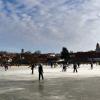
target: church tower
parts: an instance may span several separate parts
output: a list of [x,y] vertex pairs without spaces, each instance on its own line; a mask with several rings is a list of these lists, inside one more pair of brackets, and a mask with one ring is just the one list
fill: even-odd
[[98,42],[96,45],[96,52],[100,52],[100,46]]

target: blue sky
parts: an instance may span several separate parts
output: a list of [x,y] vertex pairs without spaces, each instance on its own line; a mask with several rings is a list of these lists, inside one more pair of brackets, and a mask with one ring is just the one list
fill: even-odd
[[20,49],[23,48],[27,51],[31,51],[33,52],[36,50],[40,50],[43,52],[60,52],[63,46],[67,47],[69,50],[74,51],[81,51],[94,50],[97,42],[100,42],[100,4],[100,0],[0,0],[0,50],[4,50],[16,52],[20,52]]

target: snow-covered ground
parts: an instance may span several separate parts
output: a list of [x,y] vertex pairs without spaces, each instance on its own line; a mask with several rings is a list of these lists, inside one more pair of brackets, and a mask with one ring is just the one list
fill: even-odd
[[67,70],[66,72],[62,72],[62,68],[59,66],[58,66],[55,68],[50,68],[50,66],[43,66],[44,72],[44,80],[38,81],[38,68],[35,69],[33,75],[31,75],[31,69],[27,66],[23,66],[17,67],[13,66],[7,71],[4,70],[4,68],[0,68],[0,100],[100,100],[100,66],[98,65],[94,65],[94,69],[92,70],[91,71],[90,65],[81,65],[79,69],[78,68],[78,73],[73,73],[73,69],[71,64]]
[[[49,66],[47,66],[43,65],[44,75],[45,79],[53,78],[68,77],[79,77],[83,78],[90,77],[99,77],[100,75],[100,65],[94,65],[93,71],[92,69],[91,71],[90,65],[80,65],[80,68],[78,68],[78,73],[73,73],[73,67],[74,66],[70,65],[66,72],[62,72],[62,67],[58,65],[56,68],[52,68]],[[36,68],[34,69],[34,73],[32,76],[31,72],[31,68],[30,70],[29,66],[18,66],[20,67],[16,66],[11,66],[13,67],[9,67],[8,71],[5,71],[4,68],[1,67],[0,70],[0,79],[6,79],[21,80],[38,80],[38,68]]]

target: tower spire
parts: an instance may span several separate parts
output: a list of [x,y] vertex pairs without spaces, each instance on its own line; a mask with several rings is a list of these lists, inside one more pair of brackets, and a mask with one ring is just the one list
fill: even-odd
[[96,52],[100,52],[100,46],[98,42],[96,45]]

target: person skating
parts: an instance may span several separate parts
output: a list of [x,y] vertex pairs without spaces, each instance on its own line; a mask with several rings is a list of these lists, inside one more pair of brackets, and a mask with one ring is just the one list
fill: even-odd
[[44,78],[43,75],[43,67],[40,63],[38,68],[39,76],[39,81],[41,77],[43,81]]
[[91,71],[93,68],[93,63],[91,61]]
[[75,73],[79,72],[77,70],[77,64],[73,64],[73,73],[77,72]]
[[34,74],[34,72],[35,64],[32,64],[31,66],[32,74]]

